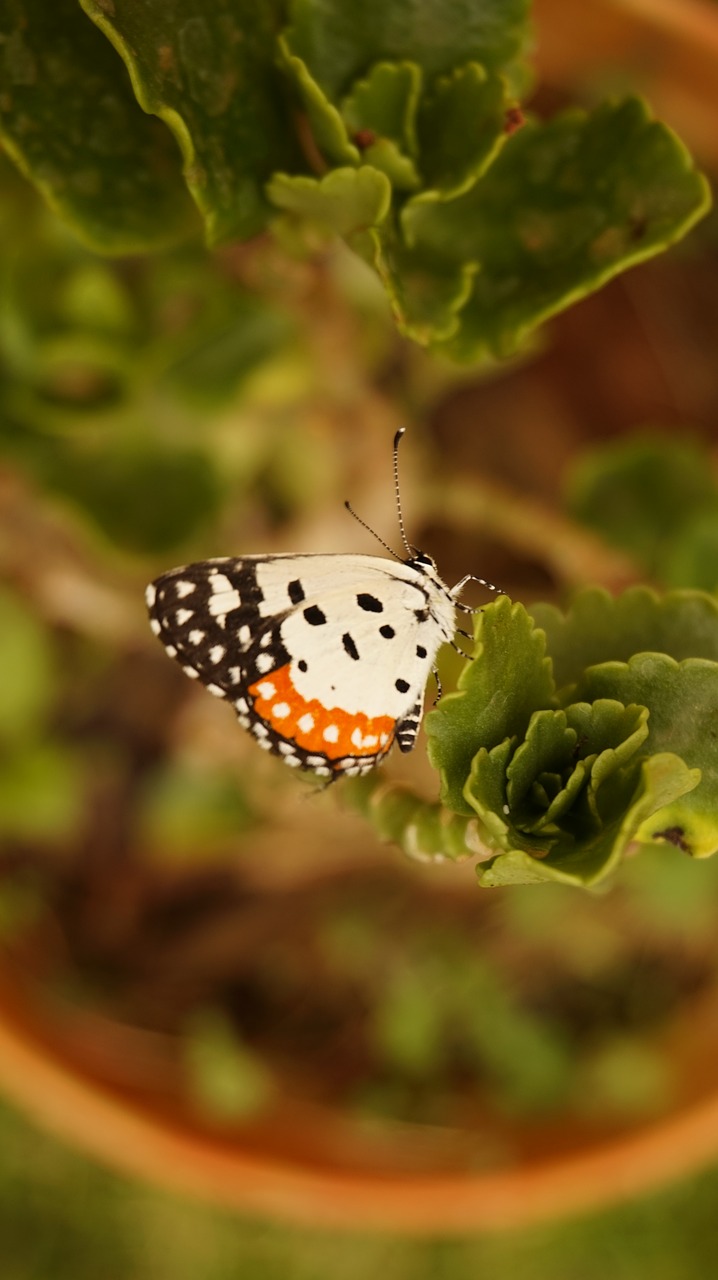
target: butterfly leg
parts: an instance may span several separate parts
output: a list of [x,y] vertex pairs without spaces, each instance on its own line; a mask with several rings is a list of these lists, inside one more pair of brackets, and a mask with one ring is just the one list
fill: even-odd
[[[453,639],[449,642],[456,652],[464,659],[473,660],[473,655],[468,654],[463,650],[458,645]],[[474,638],[469,636],[468,638],[472,639]],[[459,633],[465,635],[467,633]]]
[[454,599],[465,587],[468,582],[479,582],[479,586],[484,586],[498,595],[506,595],[506,591],[490,582],[484,577],[476,577],[475,573],[467,573],[462,578],[461,582],[457,582],[456,586],[453,586],[449,593],[456,604],[457,609],[461,609],[461,613],[481,613],[481,605],[473,610],[470,604],[462,604],[461,600]]
[[[475,582],[485,587],[496,594],[506,594],[503,590],[484,578],[476,576],[471,574],[467,574],[451,589],[450,594],[453,598],[457,596],[469,582]],[[473,613],[477,610],[471,610]]]
[[443,694],[443,690],[438,670],[435,666],[431,671],[436,683],[437,690],[433,705],[437,705]]

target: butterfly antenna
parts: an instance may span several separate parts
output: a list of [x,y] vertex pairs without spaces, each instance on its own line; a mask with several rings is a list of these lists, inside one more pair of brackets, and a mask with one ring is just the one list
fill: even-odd
[[398,463],[398,450],[400,442],[407,429],[402,427],[395,434],[393,445],[393,467],[395,494],[396,505],[401,537],[404,545],[410,557],[416,554],[416,548],[411,546],[408,542],[406,535],[401,504]]
[[377,534],[375,530],[356,513],[348,500],[343,504],[347,510],[359,524],[371,534],[389,553],[394,558],[403,563],[401,557]]

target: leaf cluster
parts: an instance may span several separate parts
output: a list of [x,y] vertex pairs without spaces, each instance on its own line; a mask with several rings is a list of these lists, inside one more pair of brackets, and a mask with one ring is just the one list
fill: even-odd
[[202,224],[209,243],[248,239],[272,224],[284,235],[343,236],[379,273],[401,332],[460,361],[505,355],[522,347],[538,324],[621,271],[679,239],[709,206],[708,188],[678,139],[635,98],[561,115],[547,123],[524,119],[518,101],[527,84],[528,0],[431,0],[418,6],[408,0],[231,0],[210,8],[196,0],[145,0],[142,5],[106,0],[7,0],[0,13],[4,57],[0,98],[0,136],[6,149],[52,205],[92,246],[105,253],[150,250],[181,240]]
[[502,598],[478,615],[476,659],[463,672],[457,689],[426,717],[431,759],[442,775],[442,801],[451,812],[475,817],[489,856],[478,869],[482,885],[552,881],[593,887],[611,874],[629,849],[664,842],[698,858],[718,851],[718,752],[714,727],[718,705],[718,602],[701,592],[674,592],[662,597],[642,586],[614,599],[597,587],[582,591],[565,614],[551,605],[536,605],[529,611]]

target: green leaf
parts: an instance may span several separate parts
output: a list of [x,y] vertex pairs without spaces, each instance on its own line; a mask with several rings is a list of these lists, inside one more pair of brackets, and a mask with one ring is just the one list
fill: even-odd
[[637,784],[633,793],[614,821],[603,826],[593,839],[578,842],[572,847],[566,842],[543,858],[533,857],[522,849],[513,849],[476,869],[481,886],[492,887],[514,884],[536,884],[549,881],[584,887],[595,886],[613,873],[633,840],[638,838],[645,823],[651,824],[654,815],[696,786],[698,778],[697,771],[689,769],[679,757],[670,753],[646,758],[640,766]]
[[226,294],[219,281],[215,281],[215,288],[209,290],[207,314],[190,327],[186,335],[172,334],[168,350],[171,360],[167,368],[157,378],[157,386],[170,388],[181,399],[183,406],[191,405],[216,407],[228,399],[255,369],[276,354],[293,333],[289,318],[257,297],[236,288]]
[[546,124],[528,123],[510,138],[481,180],[463,196],[440,204],[411,200],[403,212],[402,224],[408,244],[449,266],[468,260],[482,263],[457,336],[446,345],[446,352],[458,359],[475,359],[487,352],[499,356],[514,353],[535,326],[590,292],[627,267],[648,258],[682,236],[710,206],[708,183],[693,167],[685,148],[669,129],[651,119],[645,105],[636,98],[621,102],[602,105],[590,114],[572,110]]
[[718,663],[718,600],[699,591],[673,591],[662,596],[646,586],[636,586],[614,599],[603,588],[591,587],[577,593],[565,615],[555,606],[543,603],[530,606],[529,612],[536,625],[544,630],[557,684],[565,704],[570,695],[564,691],[579,680],[585,668],[612,660],[624,662],[644,650],[667,654],[678,661],[691,657],[704,658]]
[[567,711],[535,711],[523,739],[515,748],[511,739],[489,752],[483,749],[475,756],[464,792],[466,800],[476,811],[490,842],[508,852],[524,851],[532,857],[546,859],[547,865],[563,865],[567,857],[586,852],[603,842],[605,828],[619,820],[635,789],[640,750],[648,734],[646,709],[635,705],[626,707],[614,699],[572,705]]
[[[711,511],[714,525],[718,508],[718,490],[706,450],[696,443],[647,435],[621,441],[584,455],[572,473],[567,488],[567,502],[572,515],[639,559],[649,575],[663,577],[677,537],[688,521],[704,511]],[[718,582],[718,570],[707,582],[672,580],[675,586],[704,586],[711,590]]]
[[666,840],[696,857],[709,856],[718,850],[718,663],[697,657],[678,662],[664,653],[639,653],[627,662],[605,662],[586,671],[578,686],[578,696],[589,699],[607,697],[641,704],[649,708],[649,733],[644,749],[652,754],[671,752],[681,757],[687,768],[700,772],[700,783],[676,804],[672,798],[664,800],[662,812],[647,814],[636,837],[645,842]]
[[37,618],[14,593],[2,588],[0,592],[0,741],[7,742],[33,734],[49,709],[54,691],[55,675],[53,657],[48,634]]
[[442,803],[458,814],[470,814],[471,808],[464,796],[464,786],[469,775],[472,761],[480,748],[492,749],[514,734],[523,736],[533,712],[553,705],[555,698],[549,660],[544,655],[544,636],[535,627],[522,605],[513,603],[503,595],[477,615],[475,659],[468,663],[459,678],[457,692],[446,695],[425,719],[430,761],[442,773]]
[[82,813],[84,798],[84,774],[79,760],[68,748],[67,744],[51,741],[27,742],[0,757],[0,833],[26,839],[61,840],[75,830]]
[[347,126],[337,108],[329,99],[303,60],[292,52],[285,37],[281,36],[278,42],[279,63],[292,82],[307,116],[313,141],[324,159],[334,165],[354,165],[360,162],[361,154],[358,148],[350,141]]
[[204,218],[208,240],[213,244],[231,237],[246,239],[264,229],[269,214],[264,193],[264,185],[276,169],[304,169],[283,102],[280,74],[275,65],[280,3],[233,0],[231,5],[207,5],[198,0],[145,0],[138,4],[109,3],[105,0],[80,0],[86,12],[111,41],[126,64],[141,108],[162,118],[174,135],[183,156],[185,180]]
[[[607,808],[605,803],[606,780],[628,764],[648,735],[647,709],[636,706],[625,707],[618,701],[605,699],[591,703],[574,703],[564,712],[541,711],[534,713],[524,740],[517,748],[506,770],[506,796],[514,825],[527,832],[545,832],[562,819],[568,819],[573,835],[582,834],[576,829],[582,822],[588,829],[599,826]],[[585,786],[586,812],[575,813],[577,796]],[[547,788],[544,779],[555,779],[554,786]]]
[[474,959],[469,968],[465,959],[460,979],[452,975],[452,987],[465,996],[464,1027],[478,1070],[490,1077],[503,1107],[524,1112],[531,1110],[542,1112],[554,1108],[564,1100],[571,1080],[573,1065],[570,1047],[561,1031],[546,1018],[544,1011],[533,1011],[523,1006],[511,982],[497,972],[496,966]]
[[450,860],[462,861],[484,850],[478,834],[475,816],[464,817],[451,812],[437,803],[430,802],[413,793],[409,788],[398,783],[389,784],[375,773],[364,778],[348,779],[342,792],[347,802],[370,821],[379,838],[398,844],[409,857],[422,862]]
[[413,158],[417,155],[416,116],[422,80],[420,68],[410,63],[378,63],[366,78],[357,82],[341,105],[341,115],[363,158],[363,162],[385,173],[396,190],[413,190],[421,184],[419,174]]
[[281,174],[274,175],[267,188],[268,196],[274,205],[298,218],[304,219],[338,235],[350,236],[380,223],[388,212],[391,195],[391,186],[385,175],[367,165],[358,169],[346,168],[335,169],[321,179]]
[[187,236],[196,224],[196,216],[186,192],[175,145],[162,124],[147,117],[136,102],[124,68],[109,44],[80,11],[75,0],[4,0],[0,6],[0,137],[7,151],[56,212],[92,247],[100,252],[123,253],[153,249]]
[[387,138],[381,138],[366,147],[363,157],[365,164],[370,165],[386,175],[396,192],[411,191],[420,186],[420,178],[414,161],[402,153],[395,142]]
[[374,65],[366,77],[355,82],[350,93],[341,104],[341,115],[352,135],[368,131],[379,138],[392,140],[404,156],[417,156],[416,116],[422,81],[421,68],[409,62],[384,63]]
[[189,1086],[198,1109],[208,1117],[221,1121],[241,1120],[255,1115],[263,1109],[272,1092],[272,1081],[266,1068],[259,1057],[242,1044],[238,1034],[224,1014],[218,1010],[206,1008],[194,1013],[185,1026],[184,1064]]
[[636,1036],[632,1037],[623,1034],[613,1036],[607,1041],[594,1048],[589,1058],[580,1064],[572,1082],[576,1093],[580,1095],[580,1110],[584,1115],[600,1117],[600,1122],[605,1124],[607,1116],[616,1116],[631,1120],[665,1114],[673,1098],[672,1060],[656,1046],[652,1046]]
[[[425,345],[450,337],[458,329],[461,311],[470,295],[477,264],[469,262],[454,266],[433,263],[425,255],[408,250],[401,242],[389,220],[372,234],[369,243],[364,247],[363,254],[376,269],[386,288],[399,331]],[[354,246],[359,252],[363,247],[355,241]]]
[[246,793],[237,777],[236,770],[202,766],[203,763],[176,761],[154,770],[143,789],[140,816],[144,842],[161,857],[174,861],[186,855],[194,858],[227,841],[235,841],[240,833],[251,828],[255,820],[248,787]]
[[514,61],[527,43],[528,0],[488,0],[467,5],[464,0],[425,0],[419,5],[413,0],[395,0],[389,5],[383,0],[293,0],[289,7],[291,25],[286,35],[291,51],[302,58],[328,96],[336,101],[374,64],[381,61],[408,61],[416,64],[429,76],[444,74],[467,61],[475,61],[492,71]]
[[[450,75],[440,77],[422,103],[419,125],[421,167],[425,185],[436,190],[442,199],[458,196],[475,182],[492,162],[506,138],[504,125],[507,102],[505,84],[499,75],[489,75],[478,63],[468,63],[453,69]],[[425,192],[420,199],[426,201],[432,195]]]
[[137,552],[165,551],[189,539],[216,511],[221,497],[221,489],[215,469],[206,454],[197,449],[167,449],[150,442],[131,442],[106,447],[64,448],[46,460],[48,486],[68,498],[118,546]]
[[444,1056],[446,1012],[443,1003],[431,998],[431,987],[427,992],[427,982],[433,975],[424,971],[428,966],[414,963],[392,968],[386,975],[377,993],[377,1006],[374,1013],[372,1028],[375,1048],[392,1067],[414,1077],[427,1076],[440,1070]]
[[714,593],[718,592],[718,497],[715,498],[712,508],[687,517],[684,525],[674,538],[670,547],[666,547],[663,559],[661,576],[668,586],[702,589]]

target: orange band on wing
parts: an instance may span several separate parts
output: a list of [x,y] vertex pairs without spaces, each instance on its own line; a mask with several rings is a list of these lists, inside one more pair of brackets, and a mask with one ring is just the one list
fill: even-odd
[[395,720],[388,716],[371,718],[361,713],[349,713],[338,708],[327,709],[317,699],[307,700],[300,695],[291,681],[290,668],[288,664],[259,678],[248,690],[254,701],[254,709],[278,734],[309,752],[321,754],[332,760],[347,756],[367,757],[384,754],[390,747],[394,734]]

